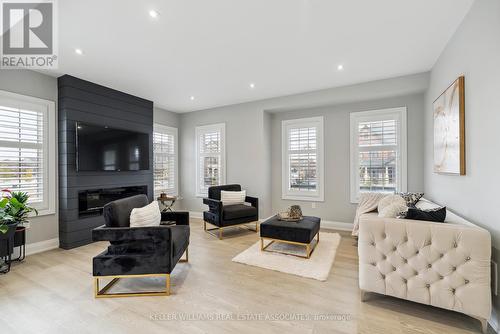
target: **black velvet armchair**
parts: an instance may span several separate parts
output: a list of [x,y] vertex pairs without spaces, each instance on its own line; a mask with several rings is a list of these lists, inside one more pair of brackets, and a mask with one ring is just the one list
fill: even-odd
[[[241,191],[241,186],[238,184],[231,184],[229,185],[225,185],[209,187],[208,192],[208,198],[203,198],[203,203],[209,206],[209,210],[203,212],[204,224],[204,230],[209,233],[221,239],[223,238],[223,229],[228,227],[237,226],[241,227],[245,224],[255,222],[255,232],[258,232],[258,198],[246,196],[245,201],[251,205],[240,204],[224,206],[221,200],[221,191]],[[207,229],[206,223],[216,226],[216,228]],[[214,229],[218,231],[218,236],[213,233]]]
[[[106,225],[96,228],[92,232],[93,241],[109,241],[110,244],[105,251],[93,258],[93,270],[95,294],[95,298],[123,296],[170,295],[170,274],[177,263],[181,261],[182,254],[186,253],[186,263],[188,259],[188,249],[190,232],[188,212],[161,212],[162,221],[177,221],[175,226],[130,227],[130,214],[132,209],[142,207],[150,203],[146,195],[138,195],[108,203],[104,207],[104,216]],[[165,277],[166,282],[165,291],[153,292],[106,293],[119,279],[127,277]],[[103,289],[99,289],[99,281],[102,277],[112,279]]]

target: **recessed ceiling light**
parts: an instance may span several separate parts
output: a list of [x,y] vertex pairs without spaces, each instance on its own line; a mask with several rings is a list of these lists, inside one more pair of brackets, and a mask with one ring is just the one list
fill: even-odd
[[195,100],[195,97],[194,96],[190,96],[190,100],[193,101]]
[[345,67],[341,64],[340,63],[337,67],[338,72],[339,71],[342,71],[344,68]]
[[149,15],[153,18],[158,18],[159,14],[158,12],[154,10],[150,10],[149,13]]
[[252,90],[253,89],[255,88],[255,83],[250,83],[249,86]]
[[79,55],[83,55],[83,53],[82,49],[76,48],[75,51],[75,53]]

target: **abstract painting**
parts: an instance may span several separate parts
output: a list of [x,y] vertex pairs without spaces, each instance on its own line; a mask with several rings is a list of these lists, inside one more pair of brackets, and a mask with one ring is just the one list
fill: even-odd
[[456,80],[434,101],[433,106],[434,134],[434,172],[439,173],[448,174],[465,175],[465,97],[465,80],[463,75]]

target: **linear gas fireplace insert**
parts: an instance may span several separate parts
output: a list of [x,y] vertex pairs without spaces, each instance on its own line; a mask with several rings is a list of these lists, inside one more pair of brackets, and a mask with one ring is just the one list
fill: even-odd
[[79,201],[79,218],[89,217],[102,215],[104,205],[115,200],[141,194],[147,194],[147,186],[133,186],[98,189],[87,190],[79,191],[78,195]]

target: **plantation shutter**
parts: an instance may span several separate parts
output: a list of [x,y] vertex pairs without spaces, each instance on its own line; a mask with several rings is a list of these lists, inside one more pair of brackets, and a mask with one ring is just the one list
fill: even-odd
[[158,126],[155,126],[155,130],[153,134],[154,174],[154,194],[156,199],[161,193],[166,193],[170,195],[177,195],[176,179],[177,177],[177,151],[177,144],[176,142],[177,138],[176,129]]
[[221,173],[221,133],[218,131],[200,134],[199,139],[199,167],[200,169],[199,174],[200,178],[198,181],[200,185],[200,190],[205,194],[210,186],[220,185]]
[[44,131],[46,122],[45,115],[42,111],[25,109],[3,105],[0,99],[0,188],[10,190],[27,192],[29,194],[31,203],[40,203],[44,201],[45,185],[44,174]]
[[225,124],[221,123],[222,124],[216,124],[197,127],[195,132],[196,140],[196,192],[197,196],[206,196],[208,192],[208,187],[225,184]]
[[358,123],[359,167],[359,187],[361,192],[371,191],[380,192],[394,192],[398,187],[397,183],[398,175],[398,146],[397,119],[386,120],[361,122]]
[[317,127],[299,127],[297,128],[290,128],[288,134],[288,148],[289,170],[289,178],[288,186],[290,190],[305,191],[305,192],[317,190],[318,181],[317,164]]

